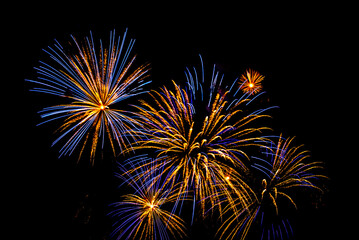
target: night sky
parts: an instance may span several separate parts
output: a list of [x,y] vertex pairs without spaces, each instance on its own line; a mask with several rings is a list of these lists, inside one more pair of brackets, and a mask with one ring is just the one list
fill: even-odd
[[[348,214],[349,209],[357,208],[348,169],[357,159],[348,157],[346,141],[344,134],[350,128],[343,122],[350,112],[343,106],[352,103],[345,90],[337,84],[342,81],[345,62],[350,48],[343,39],[350,39],[344,21],[339,22],[333,7],[328,12],[322,9],[290,6],[287,12],[264,10],[260,11],[240,9],[228,11],[220,9],[205,13],[180,11],[180,13],[164,12],[127,13],[121,12],[102,22],[95,20],[66,22],[56,21],[60,15],[53,16],[47,12],[42,19],[38,12],[35,20],[29,12],[25,21],[14,24],[17,56],[21,68],[16,70],[16,81],[22,85],[23,101],[16,108],[21,110],[20,119],[23,131],[17,137],[21,142],[12,158],[5,161],[15,161],[15,173],[11,179],[19,183],[14,186],[14,200],[15,206],[13,239],[20,239],[18,234],[28,238],[45,239],[106,239],[111,229],[111,220],[106,215],[108,204],[117,200],[120,195],[115,188],[120,182],[113,176],[115,156],[104,150],[102,159],[97,159],[93,168],[86,159],[77,163],[77,155],[58,159],[59,145],[51,146],[57,135],[53,134],[59,122],[35,127],[41,120],[37,112],[43,108],[62,101],[44,94],[28,92],[34,86],[23,79],[35,79],[38,60],[47,59],[41,49],[53,44],[55,38],[63,43],[68,42],[70,33],[81,37],[93,32],[95,39],[108,40],[110,30],[116,29],[117,34],[122,34],[127,26],[129,36],[136,39],[134,51],[138,55],[137,64],[151,62],[151,89],[157,89],[164,85],[170,86],[172,79],[181,82],[185,79],[184,70],[186,66],[199,66],[199,53],[203,58],[209,72],[215,63],[228,81],[240,76],[247,68],[255,69],[265,76],[263,85],[271,104],[281,107],[270,112],[274,116],[270,123],[278,135],[281,131],[287,136],[297,136],[296,142],[311,151],[312,160],[323,161],[326,168],[325,172],[331,179],[325,182],[327,190],[317,209],[309,200],[298,212],[292,223],[296,239],[327,239],[337,233],[347,234],[350,228]],[[198,226],[192,231],[193,239],[206,235],[208,226]]]

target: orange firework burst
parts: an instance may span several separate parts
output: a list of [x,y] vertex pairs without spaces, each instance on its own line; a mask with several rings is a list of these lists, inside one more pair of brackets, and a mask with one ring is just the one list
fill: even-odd
[[245,74],[242,74],[242,75],[239,82],[240,86],[240,90],[241,88],[243,92],[252,95],[254,95],[258,93],[262,90],[262,85],[261,83],[264,78],[265,77],[258,72],[254,70],[250,69],[248,69]]
[[[245,161],[249,159],[245,150],[248,146],[262,146],[264,139],[261,135],[263,130],[269,129],[265,127],[253,127],[253,122],[269,116],[261,114],[266,109],[261,109],[249,114],[244,113],[245,108],[252,100],[245,96],[241,99],[236,98],[231,91],[231,89],[221,85],[222,80],[218,83],[218,73],[213,74],[209,87],[202,87],[205,83],[204,79],[199,79],[196,71],[193,76],[190,70],[186,72],[187,82],[184,88],[173,82],[175,91],[170,91],[164,86],[160,92],[154,91],[150,93],[153,101],[141,101],[142,105],[138,107],[138,121],[144,129],[140,134],[146,136],[132,149],[144,151],[150,149],[155,151],[155,164],[163,169],[168,176],[168,181],[182,180],[179,197],[192,190],[194,203],[198,205],[203,217],[205,217],[206,209],[216,207],[221,212],[221,207],[224,198],[233,203],[233,192],[235,192],[241,203],[245,208],[252,202],[253,195],[252,191],[242,180],[242,174],[248,171]],[[203,89],[210,88],[209,94],[204,94]],[[225,91],[219,91],[222,89],[229,89]],[[233,185],[240,186],[235,189]]]

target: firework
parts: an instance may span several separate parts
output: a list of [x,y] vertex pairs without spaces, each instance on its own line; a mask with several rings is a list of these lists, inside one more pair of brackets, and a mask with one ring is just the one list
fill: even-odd
[[[137,168],[137,171],[130,171],[122,170],[124,173],[117,175],[136,191],[132,194],[127,194],[122,197],[122,201],[111,204],[116,209],[110,213],[116,220],[114,231],[112,233],[112,237],[119,239],[171,239],[177,238],[181,239],[186,236],[184,223],[182,219],[176,215],[164,209],[166,205],[176,202],[178,198],[178,191],[176,191],[177,185],[172,182],[166,182],[163,174],[161,174],[162,169],[156,168],[158,167],[153,164]],[[141,174],[145,172],[149,174],[145,176]]]
[[93,162],[99,140],[103,142],[106,134],[114,152],[115,150],[114,141],[123,150],[131,141],[134,137],[127,131],[135,127],[134,120],[128,111],[117,109],[115,104],[144,92],[142,87],[150,81],[145,81],[148,70],[148,65],[143,65],[131,71],[135,56],[130,58],[131,53],[135,40],[131,39],[127,45],[126,40],[127,29],[122,38],[115,36],[115,31],[110,33],[109,47],[105,48],[101,41],[96,50],[92,34],[81,43],[72,36],[72,40],[65,48],[58,42],[53,46],[44,51],[49,55],[53,62],[49,64],[41,61],[40,66],[36,69],[39,76],[37,80],[26,80],[40,85],[30,90],[62,97],[65,103],[63,104],[44,108],[40,113],[42,118],[48,118],[43,123],[55,120],[62,119],[62,124],[59,128],[60,136],[54,141],[53,145],[62,140],[66,142],[60,150],[60,155],[70,155],[79,145],[83,146],[80,151],[80,157],[87,143],[91,142],[90,158]]
[[290,146],[294,138],[285,139],[280,136],[277,144],[270,147],[271,150],[266,153],[270,159],[268,162],[270,167],[264,165],[266,164],[255,164],[254,167],[264,173],[266,177],[262,179],[261,201],[267,201],[271,202],[277,215],[279,211],[277,203],[277,199],[282,198],[287,199],[296,209],[296,204],[287,192],[291,189],[297,187],[313,188],[322,191],[320,187],[316,186],[314,183],[316,179],[326,178],[324,175],[316,174],[315,171],[323,168],[320,162],[306,162],[306,159],[309,158],[309,152],[301,149],[304,145],[296,146]]
[[260,174],[258,176],[263,175],[257,195],[256,201],[245,211],[240,212],[232,210],[232,205],[228,205],[222,213],[230,215],[219,229],[218,233],[221,233],[220,238],[232,239],[239,234],[243,240],[247,234],[250,227],[254,221],[260,214],[261,218],[262,237],[267,236],[269,240],[272,237],[280,237],[280,239],[288,238],[292,234],[292,230],[288,220],[280,212],[280,205],[285,201],[295,209],[298,207],[291,195],[291,189],[298,188],[307,188],[316,189],[322,192],[321,188],[315,184],[316,180],[327,177],[315,172],[323,168],[320,162],[308,162],[306,161],[309,156],[308,151],[302,150],[303,145],[297,146],[291,146],[292,142],[294,138],[285,139],[280,136],[277,144],[272,144],[264,148],[264,153],[265,158],[253,157],[253,169],[258,170]]
[[240,86],[240,90],[241,88],[243,92],[252,95],[254,95],[262,91],[262,87],[261,83],[264,78],[264,76],[258,73],[258,72],[251,69],[248,69],[245,74],[242,74],[242,75],[239,82]]
[[[244,109],[251,101],[247,95],[237,96],[238,90],[234,88],[236,81],[230,86],[222,86],[223,77],[213,69],[213,73],[209,83],[205,81],[202,63],[202,78],[198,77],[195,67],[193,73],[187,69],[186,74],[187,80],[184,88],[174,82],[174,92],[163,87],[160,92],[154,91],[150,93],[152,101],[142,101],[141,105],[137,107],[139,111],[139,121],[144,127],[143,134],[147,137],[139,142],[133,149],[151,150],[155,151],[156,158],[161,160],[158,164],[168,175],[168,181],[180,178],[180,197],[186,192],[194,191],[193,204],[199,202],[204,217],[206,207],[220,206],[223,196],[223,189],[226,198],[231,199],[233,190],[228,178],[230,172],[232,180],[241,183],[241,188],[238,192],[243,206],[248,205],[252,197],[251,191],[241,180],[241,173],[248,171],[245,163],[248,158],[244,147],[261,145],[263,138],[259,136],[261,131],[267,129],[266,127],[255,127],[250,125],[256,120],[268,116],[261,113],[267,109],[261,109],[251,113],[245,113]],[[205,89],[209,89],[208,95],[203,93]]]

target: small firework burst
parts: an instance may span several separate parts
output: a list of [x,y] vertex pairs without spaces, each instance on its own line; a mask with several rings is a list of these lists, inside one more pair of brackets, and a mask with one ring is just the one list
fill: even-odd
[[265,77],[258,72],[254,70],[250,69],[249,68],[246,72],[246,73],[241,75],[239,83],[240,87],[244,93],[251,95],[254,95],[262,91],[262,85],[261,83],[264,78]]

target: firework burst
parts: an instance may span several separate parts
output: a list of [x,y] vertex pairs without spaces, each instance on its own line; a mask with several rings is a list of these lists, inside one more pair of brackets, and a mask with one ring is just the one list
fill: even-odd
[[[149,64],[133,67],[136,56],[131,55],[135,40],[126,41],[127,29],[121,38],[111,31],[108,44],[95,44],[92,34],[79,43],[73,35],[67,45],[62,45],[58,42],[44,50],[51,61],[41,62],[36,69],[38,76],[36,80],[25,80],[37,85],[31,91],[43,93],[61,98],[62,103],[45,108],[39,112],[44,121],[37,125],[52,122],[61,122],[56,131],[58,135],[52,145],[61,144],[59,157],[72,154],[75,150],[79,151],[79,159],[88,150],[92,165],[99,146],[104,147],[106,141],[115,154],[117,146],[122,154],[136,154],[119,163],[121,171],[117,176],[122,180],[125,191],[131,188],[131,193],[124,194],[119,202],[112,203],[113,210],[109,213],[115,221],[112,236],[117,239],[181,239],[187,237],[184,221],[178,216],[191,217],[182,214],[182,208],[189,207],[193,224],[195,216],[203,219],[210,215],[221,224],[216,235],[221,239],[245,238],[252,233],[262,239],[289,239],[293,234],[289,220],[291,211],[297,209],[297,195],[302,189],[323,190],[316,183],[327,176],[318,173],[322,166],[320,162],[308,162],[309,152],[302,150],[302,146],[292,146],[293,138],[285,139],[280,135],[276,144],[264,133],[271,128],[266,127],[267,111],[275,107],[259,108],[256,100],[265,94],[262,90],[263,75],[251,69],[228,85],[224,84],[224,77],[213,67],[211,74],[205,73],[202,59],[200,72],[194,67],[185,69],[186,81],[182,84],[172,81],[172,88],[163,87],[157,91],[151,91],[145,100],[139,100],[139,105],[128,104],[125,100],[148,92],[143,89],[149,82],[148,78]],[[135,112],[123,107],[119,109],[120,104],[130,106]],[[259,225],[260,231],[250,231],[255,225]],[[188,199],[193,205],[187,204]]]
[[239,82],[240,88],[245,93],[252,95],[254,95],[262,91],[262,85],[261,83],[264,78],[264,76],[259,73],[258,72],[251,69],[248,69],[245,74],[242,74],[242,75]]
[[[292,230],[288,220],[280,212],[280,202],[286,206],[290,205],[297,210],[297,206],[290,191],[291,189],[306,188],[315,189],[322,192],[321,188],[315,184],[316,180],[326,178],[326,176],[315,172],[323,168],[320,162],[308,162],[306,161],[309,156],[308,151],[302,150],[303,145],[297,146],[291,146],[294,138],[285,139],[280,136],[277,144],[272,144],[264,148],[264,153],[265,159],[257,157],[252,157],[254,161],[252,165],[253,169],[258,170],[263,175],[257,195],[256,200],[249,207],[247,211],[238,212],[232,210],[233,205],[228,205],[222,213],[229,215],[219,228],[220,238],[232,239],[239,235],[243,240],[246,236],[250,227],[259,214],[262,217],[260,222],[262,229],[262,239],[266,236],[270,239],[273,237],[280,237],[280,239],[288,238],[292,234]],[[273,219],[277,224],[270,223]],[[285,200],[288,203],[284,204]]]
[[84,146],[79,150],[81,155],[87,143],[91,142],[90,158],[93,162],[98,142],[103,140],[106,134],[114,152],[115,150],[114,141],[123,150],[131,141],[135,137],[128,134],[128,130],[135,127],[134,120],[128,111],[115,109],[115,104],[144,92],[142,87],[150,81],[143,80],[147,77],[148,65],[143,65],[131,71],[135,57],[130,58],[131,53],[135,40],[131,39],[126,47],[126,31],[122,37],[116,38],[114,30],[110,35],[109,47],[105,48],[101,41],[96,50],[92,35],[80,43],[72,36],[72,41],[64,48],[58,41],[54,46],[44,50],[53,61],[54,66],[44,62],[40,62],[40,66],[36,69],[39,76],[37,80],[26,80],[40,85],[31,90],[61,97],[69,103],[44,108],[40,113],[42,118],[48,118],[43,123],[59,119],[64,119],[59,129],[60,136],[54,141],[53,145],[62,140],[66,141],[60,151],[60,156],[69,155],[80,145]]
[[[122,168],[124,173],[117,175],[135,191],[133,194],[127,194],[122,197],[122,201],[111,204],[115,209],[110,213],[116,221],[114,225],[115,228],[111,236],[117,239],[173,239],[177,238],[182,239],[186,236],[184,223],[182,219],[176,215],[164,209],[165,205],[175,203],[178,198],[177,184],[163,180],[165,179],[161,169],[152,163],[151,165],[143,166],[134,171],[127,171]],[[142,174],[147,172],[147,176]],[[130,160],[135,162],[135,159]],[[143,156],[137,156],[137,158]]]
[[[244,113],[244,109],[251,101],[247,95],[237,96],[238,90],[234,88],[236,81],[230,86],[222,86],[223,76],[214,70],[209,85],[204,79],[203,63],[201,80],[194,67],[193,73],[187,69],[186,74],[187,80],[184,88],[174,82],[174,92],[163,87],[160,92],[154,91],[150,93],[153,102],[143,100],[138,113],[139,121],[144,128],[142,133],[147,137],[139,142],[135,149],[154,150],[156,159],[162,159],[156,164],[168,174],[168,182],[179,178],[181,182],[179,197],[190,191],[194,191],[193,203],[199,202],[202,216],[205,216],[207,207],[219,206],[220,212],[224,189],[225,197],[231,201],[233,189],[229,183],[229,177],[241,186],[237,192],[244,207],[250,204],[253,193],[241,179],[241,173],[248,171],[245,162],[249,159],[244,149],[249,146],[262,146],[263,138],[259,135],[267,127],[255,127],[250,124],[268,115],[261,114],[267,109],[260,109],[251,113]],[[204,95],[204,89],[208,85],[209,95]]]
[[287,199],[296,209],[296,204],[287,192],[290,189],[297,187],[313,188],[322,191],[320,187],[316,186],[314,183],[316,179],[326,178],[324,175],[316,174],[316,170],[323,168],[320,162],[306,162],[306,159],[309,158],[309,152],[305,150],[301,150],[304,145],[296,146],[290,146],[295,137],[291,138],[285,139],[280,136],[277,144],[269,148],[272,149],[265,154],[271,159],[267,162],[271,165],[265,166],[263,159],[257,158],[257,160],[262,160],[263,164],[255,164],[252,166],[263,172],[266,177],[262,179],[261,186],[262,184],[261,201],[268,200],[271,202],[277,215],[279,211],[276,200],[282,198]]

